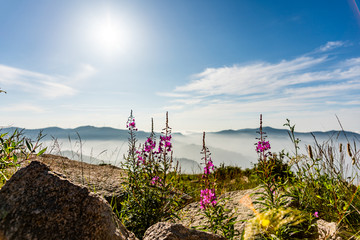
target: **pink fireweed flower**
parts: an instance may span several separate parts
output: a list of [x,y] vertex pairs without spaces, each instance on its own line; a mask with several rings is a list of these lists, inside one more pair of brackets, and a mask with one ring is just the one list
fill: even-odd
[[162,182],[161,178],[157,176],[153,177],[150,183],[152,185],[157,185],[157,184],[161,186],[162,186],[161,182]]
[[315,211],[313,215],[315,216],[313,217],[319,218],[317,210],[316,213]]
[[145,159],[144,158],[144,157],[141,152],[137,150],[136,153],[138,161],[137,164],[138,166],[140,162],[141,163],[145,165],[146,163]]
[[205,190],[201,190],[200,199],[200,207],[201,209],[205,209],[209,206],[211,205],[213,207],[217,204],[215,192],[215,189],[203,189]]
[[154,141],[150,136],[145,143],[144,148],[144,150],[142,150],[146,153],[149,153],[153,151],[153,148],[154,150],[156,145],[156,141]]
[[269,141],[260,141],[257,143],[256,150],[258,153],[267,151],[267,150],[271,149]]
[[137,131],[138,129],[136,128],[135,119],[133,118],[129,118],[127,122],[127,123],[126,127],[130,130],[132,130]]
[[156,153],[161,153],[165,151],[166,152],[171,152],[172,150],[171,135],[167,136],[160,136],[160,140],[158,148],[158,152]]
[[210,159],[206,164],[206,166],[204,168],[204,174],[210,174],[212,170],[213,172],[214,170],[214,166],[212,160]]
[[138,156],[138,161],[143,163],[144,164],[145,164],[145,160],[144,159],[142,156]]

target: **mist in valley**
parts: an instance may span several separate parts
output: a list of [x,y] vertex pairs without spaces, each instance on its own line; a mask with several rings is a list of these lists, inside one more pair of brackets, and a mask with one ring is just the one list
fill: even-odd
[[[128,150],[127,131],[121,130],[120,135],[115,138],[116,134],[110,134],[108,138],[103,135],[97,140],[96,134],[84,133],[83,138],[81,134],[73,133],[66,138],[58,133],[52,136],[49,132],[43,142],[43,146],[48,148],[47,153],[64,156],[72,159],[94,164],[109,164],[120,166]],[[235,130],[230,130],[218,132],[206,133],[205,143],[211,153],[212,160],[217,167],[221,164],[240,167],[243,169],[252,167],[257,161],[258,155],[255,150],[255,144],[259,136],[256,132],[256,129]],[[172,134],[173,154],[174,161],[179,161],[182,173],[201,173],[203,167],[201,151],[202,150],[203,134],[199,133],[183,134],[176,133]],[[276,153],[282,150],[294,155],[295,150],[294,145],[290,139],[286,130],[268,128],[267,136],[266,140],[270,141],[272,153]],[[347,141],[344,136],[339,136],[334,132],[314,133],[317,143],[321,144],[326,142],[336,148],[341,141],[345,147]],[[307,154],[307,145],[315,145],[315,138],[309,133],[297,133],[294,135],[301,140],[299,146],[299,154]],[[146,138],[149,134],[141,131],[138,135],[138,146],[145,142]],[[350,139],[359,139],[358,134],[352,133]],[[349,165],[352,159],[346,158],[346,164]],[[156,134],[157,140],[160,134]],[[58,134],[61,138],[55,137]],[[99,132],[97,128],[95,132]]]

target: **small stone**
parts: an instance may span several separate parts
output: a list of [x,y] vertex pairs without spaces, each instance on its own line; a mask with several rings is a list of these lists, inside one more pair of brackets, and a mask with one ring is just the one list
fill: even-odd
[[337,226],[335,222],[328,222],[324,220],[320,219],[318,220],[317,221],[317,225],[318,229],[319,239],[339,240],[343,239],[341,237],[337,235]]
[[153,225],[145,232],[143,240],[155,240],[153,239],[160,240],[225,240],[225,238],[214,234],[187,228],[180,224],[176,224],[167,222],[160,222]]

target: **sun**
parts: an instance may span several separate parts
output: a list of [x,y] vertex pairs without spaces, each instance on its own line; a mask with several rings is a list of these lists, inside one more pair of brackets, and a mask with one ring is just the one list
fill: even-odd
[[130,28],[126,26],[126,24],[118,18],[111,15],[112,14],[108,14],[101,18],[96,18],[89,28],[89,33],[92,47],[98,51],[107,54],[114,54],[126,51],[130,47],[131,33]]

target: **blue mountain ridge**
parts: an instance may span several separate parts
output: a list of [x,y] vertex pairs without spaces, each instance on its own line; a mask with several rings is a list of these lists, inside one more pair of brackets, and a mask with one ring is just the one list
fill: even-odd
[[[24,135],[30,138],[36,138],[41,131],[45,136],[44,140],[48,140],[54,138],[63,139],[72,138],[70,139],[78,138],[78,134],[83,140],[125,140],[129,137],[128,130],[124,129],[119,129],[108,127],[81,126],[73,129],[69,128],[52,127],[37,129],[25,129],[14,127],[0,129],[0,132],[4,133],[5,132],[11,133],[15,131],[15,129],[19,129],[23,131]],[[333,130],[322,132],[323,131],[305,132],[295,132],[295,136],[299,137],[310,136],[312,134],[316,137],[322,138],[351,139],[355,139],[360,140],[360,134],[348,131],[338,131]],[[254,138],[259,136],[258,129],[245,128],[247,129],[232,130],[232,129],[206,133],[208,134],[230,136],[249,135]],[[270,127],[263,127],[263,132],[265,132],[267,136],[277,138],[288,137],[289,131],[286,129],[278,129]],[[142,131],[136,131],[136,137],[142,139],[148,137],[151,133]],[[173,133],[173,135],[183,136],[181,133]],[[157,137],[161,133],[155,133]]]
[[[360,134],[353,132],[347,131],[332,130],[328,131],[324,131],[304,132],[295,132],[295,137],[299,137],[299,138],[313,135],[317,138],[327,138],[344,139],[348,138],[349,139],[355,139],[360,140]],[[233,129],[219,131],[217,132],[211,132],[211,134],[220,135],[224,135],[233,136],[247,134],[253,136],[254,138],[259,136],[259,129],[255,129],[245,128],[247,129],[231,130]],[[290,131],[286,129],[278,129],[270,127],[263,127],[263,131],[267,136],[272,137],[276,137],[280,138],[289,136]]]

